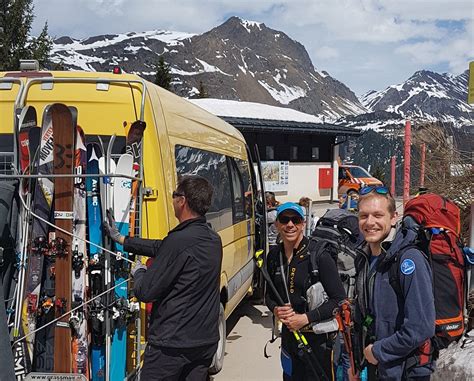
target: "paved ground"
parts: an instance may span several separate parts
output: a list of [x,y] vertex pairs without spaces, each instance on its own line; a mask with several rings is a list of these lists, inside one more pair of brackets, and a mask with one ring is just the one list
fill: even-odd
[[223,369],[218,375],[211,377],[211,380],[220,381],[255,381],[259,380],[272,381],[281,379],[281,371],[279,357],[279,352],[280,340],[268,345],[267,353],[272,356],[268,359],[265,358],[263,352],[265,344],[271,337],[272,319],[271,315],[266,307],[252,300],[246,299],[241,304],[227,320],[227,332],[226,351]]

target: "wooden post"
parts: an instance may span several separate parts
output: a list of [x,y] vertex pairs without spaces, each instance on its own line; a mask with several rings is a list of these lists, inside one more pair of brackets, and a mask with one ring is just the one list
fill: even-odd
[[410,170],[411,152],[410,147],[411,149],[411,123],[407,119],[405,127],[405,138],[404,161],[404,179],[403,202],[404,207],[409,200],[410,194]]

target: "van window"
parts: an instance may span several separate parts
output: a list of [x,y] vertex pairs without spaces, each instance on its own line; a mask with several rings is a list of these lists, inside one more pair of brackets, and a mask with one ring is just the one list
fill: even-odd
[[240,172],[237,167],[236,161],[232,158],[228,157],[229,163],[229,167],[231,176],[232,184],[233,211],[233,222],[234,224],[239,222],[245,220],[245,200],[243,182]]
[[239,159],[234,159],[236,163],[242,180],[245,200],[245,210],[246,218],[250,218],[252,215],[252,188],[250,175],[249,171],[250,169],[249,164],[247,161]]
[[177,145],[175,148],[175,156],[177,176],[188,175],[199,175],[207,179],[212,185],[214,190],[211,207],[206,216],[208,221],[216,232],[232,225],[233,221],[233,215],[232,211],[233,201],[231,197],[231,184],[227,165],[226,156],[208,151],[186,146]]

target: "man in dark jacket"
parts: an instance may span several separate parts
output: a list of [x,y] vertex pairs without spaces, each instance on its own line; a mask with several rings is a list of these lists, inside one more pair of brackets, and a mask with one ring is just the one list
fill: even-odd
[[141,373],[141,380],[205,380],[219,341],[218,320],[220,304],[219,293],[220,274],[222,258],[222,244],[219,235],[210,228],[206,221],[205,215],[210,206],[213,191],[212,186],[207,180],[199,176],[185,176],[179,180],[177,189],[173,194],[173,206],[179,225],[169,232],[164,240],[151,240],[121,236],[111,220],[108,225],[109,234],[113,240],[123,244],[125,251],[154,258],[152,265],[148,269],[139,263],[131,270],[134,281],[134,293],[141,302],[153,303],[148,334],[148,344],[145,351],[143,367]]
[[[397,217],[395,207],[395,202],[385,187],[372,187],[361,192],[359,203],[359,228],[365,239],[356,261],[357,278],[356,283],[357,305],[361,314],[364,327],[364,356],[370,364],[378,366],[373,368],[369,367],[369,379],[393,381],[404,380],[415,380],[422,381],[429,380],[434,368],[430,338],[434,335],[435,323],[435,311],[432,287],[432,276],[430,267],[422,252],[412,245],[417,234],[415,225],[405,224],[402,231],[396,232],[394,228]],[[397,266],[400,288],[399,293],[390,282],[390,266]]]
[[[277,216],[276,225],[282,241],[269,252],[267,259],[267,270],[281,298],[289,303],[284,306],[279,306],[276,297],[268,286],[265,298],[266,305],[283,324],[282,333],[282,358],[283,380],[302,381],[317,379],[308,363],[308,357],[302,358],[292,331],[300,330],[306,338],[325,373],[326,379],[334,380],[332,353],[337,326],[333,332],[318,334],[313,333],[311,324],[321,322],[333,318],[339,304],[345,297],[345,292],[335,262],[330,255],[321,255],[318,263],[319,279],[327,295],[327,300],[318,307],[312,310],[308,308],[306,291],[311,284],[310,241],[304,234],[304,224],[305,213],[300,205],[293,203],[284,203],[277,208]],[[320,372],[317,377],[324,379]]]

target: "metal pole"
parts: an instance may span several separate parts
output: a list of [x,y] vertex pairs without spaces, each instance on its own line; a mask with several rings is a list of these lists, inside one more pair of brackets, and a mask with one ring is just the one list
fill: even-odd
[[[469,245],[471,252],[471,254],[474,250],[474,201],[471,201],[470,225],[470,232]],[[472,276],[472,268],[474,265],[470,265],[472,266],[468,266],[469,271],[468,272],[468,291],[469,289],[468,297],[472,297],[474,299],[474,284]],[[472,301],[474,304],[474,300]]]
[[424,187],[425,168],[426,152],[426,145],[427,144],[423,143],[421,145],[421,159],[420,178],[420,187]]
[[391,158],[391,193],[394,198],[396,195],[396,158],[397,157],[393,156]]
[[411,123],[407,119],[405,127],[405,138],[404,161],[404,178],[403,201],[403,205],[405,206],[409,199],[410,195],[410,168],[411,154],[410,150],[411,146]]

